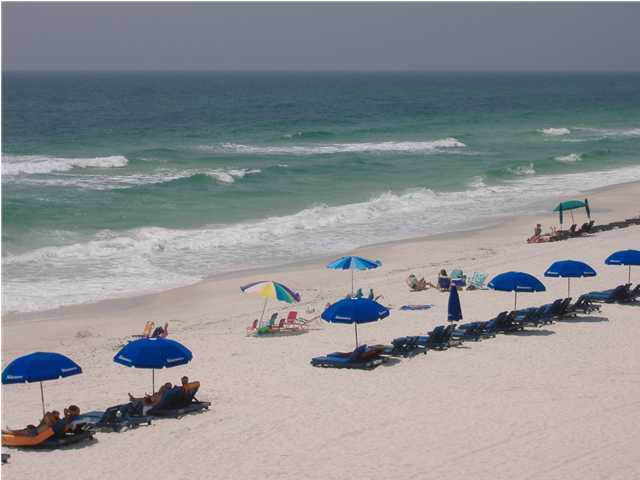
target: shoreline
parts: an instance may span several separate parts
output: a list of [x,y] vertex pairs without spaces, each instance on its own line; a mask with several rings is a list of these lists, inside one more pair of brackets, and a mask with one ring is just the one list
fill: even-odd
[[[533,224],[539,221],[544,225],[545,218],[539,216],[543,206],[548,207],[549,203],[559,201],[565,197],[559,195],[548,199],[536,201],[528,205],[528,212],[508,215],[501,215],[480,220],[474,225],[444,232],[420,235],[409,238],[372,243],[339,253],[316,256],[306,259],[268,266],[252,268],[210,275],[194,283],[159,291],[105,299],[93,302],[66,305],[52,309],[30,312],[6,312],[1,315],[3,325],[18,321],[36,321],[74,314],[78,310],[97,308],[126,309],[132,304],[154,300],[158,296],[174,294],[215,282],[253,278],[262,274],[284,274],[314,268],[320,264],[324,265],[334,259],[344,255],[381,251],[409,246],[418,243],[444,241],[461,236],[479,234],[494,229],[507,229],[510,225]],[[640,190],[640,181],[632,181],[583,191],[579,195],[597,197],[618,192],[624,195],[627,190]],[[592,208],[592,215],[608,214],[613,210],[601,207],[597,202]],[[608,221],[625,219],[607,215]],[[552,218],[548,211],[545,217]],[[523,234],[525,239],[530,232]],[[635,213],[640,214],[640,209]]]

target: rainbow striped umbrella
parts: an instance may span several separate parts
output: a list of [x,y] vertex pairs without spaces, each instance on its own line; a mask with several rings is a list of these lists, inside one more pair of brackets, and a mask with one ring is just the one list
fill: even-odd
[[259,281],[240,287],[241,291],[244,293],[253,293],[257,294],[265,299],[263,309],[258,326],[260,326],[265,312],[267,303],[270,298],[283,302],[290,303],[295,303],[300,301],[300,295],[284,285],[280,283],[272,281]]

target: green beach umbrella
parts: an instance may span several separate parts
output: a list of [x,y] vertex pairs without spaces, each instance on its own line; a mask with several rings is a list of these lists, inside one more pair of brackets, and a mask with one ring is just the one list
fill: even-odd
[[573,200],[565,201],[558,204],[553,211],[555,212],[559,212],[559,216],[560,224],[564,223],[563,222],[563,211],[569,211],[572,219],[572,223],[575,223],[572,210],[580,208],[585,208],[587,216],[590,220],[590,208],[589,204],[588,199],[583,200],[585,201]]

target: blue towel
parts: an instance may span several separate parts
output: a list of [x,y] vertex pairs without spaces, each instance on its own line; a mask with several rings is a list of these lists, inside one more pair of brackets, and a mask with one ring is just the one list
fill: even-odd
[[404,305],[400,307],[400,310],[410,311],[421,310],[426,310],[431,308],[433,306],[430,304],[424,304],[420,305]]

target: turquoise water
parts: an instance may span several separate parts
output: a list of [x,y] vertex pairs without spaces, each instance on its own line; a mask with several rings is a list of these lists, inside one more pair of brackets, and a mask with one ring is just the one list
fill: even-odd
[[342,251],[365,244],[463,228],[469,218],[480,219],[529,208],[531,203],[556,194],[640,179],[640,75],[480,74],[274,74],[258,73],[40,74],[4,73],[3,80],[2,212],[3,310],[27,311],[185,285],[214,274]]

